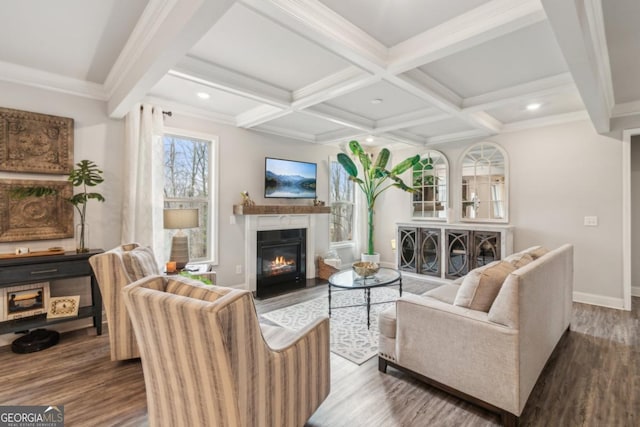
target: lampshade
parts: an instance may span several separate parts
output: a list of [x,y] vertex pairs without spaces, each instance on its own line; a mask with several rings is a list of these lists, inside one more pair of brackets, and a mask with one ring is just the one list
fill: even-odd
[[198,209],[164,209],[163,214],[164,229],[185,229],[198,227],[199,223],[198,214]]

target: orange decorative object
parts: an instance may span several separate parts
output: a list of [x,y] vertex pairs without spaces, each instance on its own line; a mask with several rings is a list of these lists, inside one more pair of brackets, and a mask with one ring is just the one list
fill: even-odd
[[166,272],[169,273],[174,273],[176,270],[176,262],[174,261],[170,261],[166,263]]

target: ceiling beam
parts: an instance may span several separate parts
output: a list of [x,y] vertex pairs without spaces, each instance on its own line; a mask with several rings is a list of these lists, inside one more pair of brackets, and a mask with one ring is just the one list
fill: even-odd
[[381,80],[379,76],[374,75],[354,66],[353,65],[308,85],[293,92],[292,96],[293,100],[292,105],[293,109],[300,109],[321,103],[333,98],[347,94],[363,87],[368,86]]
[[105,88],[109,96],[107,111],[112,118],[120,118],[127,114],[131,108],[145,96],[149,91],[188,50],[213,26],[236,0],[183,0],[179,1],[157,0],[150,0],[135,28],[105,81]]
[[261,105],[244,112],[236,115],[236,126],[244,128],[251,128],[282,117],[291,114],[291,110],[287,108],[281,108],[270,105]]
[[398,74],[453,54],[541,21],[546,18],[539,0],[493,0],[413,37],[389,49],[389,62],[388,71],[394,74]]
[[387,48],[378,41],[356,26],[317,0],[240,0],[242,4],[301,37],[311,41],[322,47],[342,57],[353,64],[368,71],[382,71],[386,66]]
[[611,102],[612,96],[608,93],[610,84],[605,84],[607,77],[602,75],[604,67],[601,63],[609,60],[602,57],[602,49],[596,46],[596,37],[602,38],[602,35],[597,36],[592,32],[595,24],[589,22],[589,15],[593,16],[593,8],[587,8],[584,0],[569,1],[541,0],[558,43],[592,122],[599,133],[607,133],[610,129],[610,116],[612,108]]

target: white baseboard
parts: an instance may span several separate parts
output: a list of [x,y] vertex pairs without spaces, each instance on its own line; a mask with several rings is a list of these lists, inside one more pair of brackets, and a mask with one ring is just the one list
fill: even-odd
[[624,302],[622,298],[616,298],[599,295],[573,291],[573,301],[576,302],[583,303],[617,309],[624,310]]
[[631,295],[636,297],[640,297],[640,286],[632,286],[631,289]]

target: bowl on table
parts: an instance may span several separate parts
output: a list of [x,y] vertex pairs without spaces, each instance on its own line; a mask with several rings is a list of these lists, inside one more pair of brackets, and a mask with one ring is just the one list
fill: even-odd
[[369,277],[375,275],[379,269],[379,264],[371,262],[360,261],[352,264],[353,269],[358,276],[365,277]]

